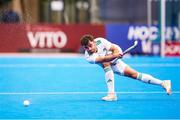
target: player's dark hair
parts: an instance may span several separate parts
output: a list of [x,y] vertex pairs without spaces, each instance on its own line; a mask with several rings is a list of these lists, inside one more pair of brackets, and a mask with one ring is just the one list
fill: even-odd
[[89,42],[89,41],[93,41],[94,39],[95,38],[91,35],[85,35],[81,37],[80,42],[81,40],[81,45],[83,46],[87,46]]

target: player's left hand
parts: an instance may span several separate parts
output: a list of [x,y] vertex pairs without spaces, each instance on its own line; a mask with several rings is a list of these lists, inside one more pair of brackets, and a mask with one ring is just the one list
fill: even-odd
[[120,53],[118,58],[122,58],[123,56],[124,55]]

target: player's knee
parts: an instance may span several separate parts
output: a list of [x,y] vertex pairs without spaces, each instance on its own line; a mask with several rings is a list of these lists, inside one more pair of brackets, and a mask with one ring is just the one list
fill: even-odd
[[111,66],[110,63],[111,62],[103,62],[102,64],[104,69],[105,68]]
[[138,73],[137,72],[133,72],[127,73],[126,71],[125,76],[126,76],[136,79],[138,75]]
[[137,79],[138,73],[139,72],[135,72],[131,74],[131,77],[135,79]]

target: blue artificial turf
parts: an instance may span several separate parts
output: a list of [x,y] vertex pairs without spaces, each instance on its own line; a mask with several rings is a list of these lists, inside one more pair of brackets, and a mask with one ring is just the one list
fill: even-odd
[[[118,101],[114,102],[109,102],[101,101],[101,97],[105,96],[107,91],[104,76],[104,72],[100,66],[88,64],[82,57],[55,58],[43,57],[45,58],[27,57],[0,57],[0,119],[67,119],[180,119],[180,82],[179,78],[180,72],[180,58],[170,57],[172,58],[148,57],[139,57],[125,58],[122,60],[138,71],[150,74],[160,79],[168,79],[172,80],[172,85],[174,93],[170,96],[166,95],[165,91],[161,87],[143,83],[133,79],[117,75],[115,75],[115,85],[118,97]],[[23,101],[27,99],[32,103],[27,107],[23,107]]]

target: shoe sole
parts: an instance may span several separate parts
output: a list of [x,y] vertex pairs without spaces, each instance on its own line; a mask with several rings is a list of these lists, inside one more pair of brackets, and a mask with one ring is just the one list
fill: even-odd
[[101,99],[104,101],[117,101],[117,98],[113,98],[115,99]]
[[170,80],[166,82],[168,82],[169,89],[166,90],[167,94],[170,95],[172,94],[171,85],[171,81]]

